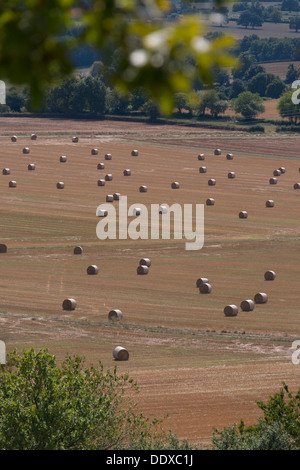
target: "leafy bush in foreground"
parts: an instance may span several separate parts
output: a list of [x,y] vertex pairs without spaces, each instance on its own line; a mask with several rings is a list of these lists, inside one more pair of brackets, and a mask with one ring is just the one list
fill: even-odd
[[234,424],[221,430],[214,430],[212,442],[214,450],[300,450],[300,388],[294,396],[290,391],[287,385],[283,382],[283,388],[277,393],[270,397],[267,403],[260,402],[256,403],[263,412],[264,417],[259,419],[257,425],[246,427],[242,419],[238,427]]
[[67,355],[60,367],[57,363],[56,358],[45,350],[36,351],[32,348],[20,355],[15,351],[8,356],[7,364],[1,366],[0,381],[0,450],[47,450],[132,449],[190,449],[189,444],[185,442],[181,443],[173,433],[163,431],[158,420],[149,421],[137,408],[132,399],[132,393],[137,392],[137,385],[127,374],[117,375],[117,370],[103,372],[103,365],[87,367],[81,357]]

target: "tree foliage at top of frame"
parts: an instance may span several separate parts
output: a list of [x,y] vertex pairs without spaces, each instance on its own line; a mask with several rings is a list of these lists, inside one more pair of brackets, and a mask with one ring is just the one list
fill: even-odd
[[[194,80],[199,78],[205,84],[211,84],[213,80],[213,71],[216,64],[221,67],[232,66],[235,62],[230,51],[234,44],[234,40],[224,35],[210,39],[205,38],[206,32],[203,21],[198,15],[182,15],[174,22],[167,21],[165,16],[172,6],[168,0],[92,0],[88,1],[60,0],[0,0],[0,77],[15,85],[28,85],[33,104],[38,104],[42,97],[45,87],[72,73],[74,67],[71,57],[72,51],[81,46],[88,45],[99,51],[104,62],[109,65],[113,54],[118,50],[120,58],[111,78],[111,82],[126,93],[140,85],[155,99],[162,110],[168,112],[173,108],[175,93],[191,91]],[[215,0],[219,8],[224,0]],[[75,30],[78,34],[68,34]]]

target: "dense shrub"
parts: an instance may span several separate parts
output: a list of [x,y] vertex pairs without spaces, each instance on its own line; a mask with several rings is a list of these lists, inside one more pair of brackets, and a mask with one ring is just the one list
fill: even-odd
[[265,130],[264,126],[260,125],[254,125],[248,128],[248,132],[255,133],[264,133],[265,131]]

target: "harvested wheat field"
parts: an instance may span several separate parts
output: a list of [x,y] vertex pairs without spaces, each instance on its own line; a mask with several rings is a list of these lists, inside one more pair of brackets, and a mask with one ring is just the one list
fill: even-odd
[[[172,429],[180,439],[186,438],[203,446],[210,446],[213,427],[220,428],[244,419],[246,424],[254,423],[260,414],[255,401],[264,400],[279,390],[284,380],[294,392],[299,386],[300,366],[292,363],[293,341],[300,338],[299,294],[299,244],[300,234],[299,215],[300,193],[293,188],[299,180],[299,137],[274,135],[252,136],[174,126],[164,126],[106,121],[65,121],[41,119],[0,118],[1,168],[10,168],[10,175],[1,174],[1,244],[7,245],[7,252],[0,253],[1,304],[0,309],[1,340],[5,341],[7,349],[47,348],[60,359],[67,353],[84,355],[88,363],[101,361],[105,368],[117,367],[120,373],[125,371],[138,381],[140,391],[138,402],[147,416],[163,418],[166,414],[165,426]],[[154,204],[203,204],[212,197],[216,204],[204,208],[204,247],[200,250],[185,250],[185,237],[175,240],[171,229],[171,239],[128,239],[100,240],[96,234],[97,223],[106,219],[95,216],[97,207],[106,202],[106,195],[127,196],[127,205],[140,208],[142,214]],[[267,293],[268,301],[247,312],[240,309],[242,300],[253,299],[257,293]],[[202,277],[208,279],[212,289],[208,295],[200,294],[195,282]],[[125,347],[129,354],[128,360],[116,362],[112,353],[117,346]],[[137,275],[139,260],[148,258],[152,261],[146,275]],[[273,171],[283,166],[287,171],[277,177],[277,185],[268,184]],[[224,316],[224,307],[233,304],[239,307],[238,316]],[[63,299],[76,299],[76,310],[62,310]],[[206,174],[199,173],[198,153],[205,153]],[[107,314],[116,308],[123,313],[120,321],[110,321]],[[102,187],[96,185],[100,175],[112,174],[114,178]],[[112,155],[101,172],[96,168],[108,152]],[[266,282],[264,273],[273,270],[277,278]],[[98,266],[97,275],[87,275],[88,266]],[[107,205],[115,208],[118,215],[119,199]],[[124,168],[131,168],[131,177],[124,177]],[[175,192],[170,185],[175,181],[181,184]],[[27,171],[28,163],[35,163],[35,171]],[[248,218],[239,219],[240,211],[247,211]],[[15,188],[8,187],[10,179],[18,182]],[[31,148],[28,156],[21,152],[25,146]],[[274,200],[274,207],[266,207],[266,200]],[[73,254],[76,246],[83,248],[78,256]],[[65,164],[58,161],[61,155],[68,156]],[[56,189],[57,182],[65,182],[62,190]],[[216,185],[208,186],[208,179],[216,179]],[[147,186],[147,193],[138,191],[141,185]],[[227,177],[230,171],[236,172],[234,180]],[[232,152],[233,160],[226,160],[227,152]],[[29,139],[33,131],[38,135],[36,140]],[[92,148],[98,148],[98,155],[91,155]],[[213,155],[216,148],[221,148],[221,155]],[[138,149],[138,156],[131,156],[132,149]],[[77,143],[71,142],[74,135],[80,136]],[[17,142],[11,142],[11,135],[17,135]],[[130,216],[128,224],[137,218]]]

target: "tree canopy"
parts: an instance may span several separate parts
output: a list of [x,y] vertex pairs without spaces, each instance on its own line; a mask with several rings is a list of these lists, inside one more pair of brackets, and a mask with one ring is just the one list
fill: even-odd
[[298,121],[299,123],[300,117],[300,109],[299,104],[294,104],[292,98],[292,97],[295,92],[297,99],[299,95],[298,91],[289,90],[280,97],[277,107],[279,113],[282,118],[286,118],[292,123],[297,124]]
[[0,366],[0,450],[74,450],[179,449],[189,448],[187,441],[180,443],[174,434],[161,430],[160,422],[156,419],[150,421],[138,410],[132,396],[138,391],[136,382],[126,374],[119,375],[116,369],[104,371],[102,364],[87,366],[83,357],[67,355],[60,365],[54,356],[45,349],[37,351],[32,348],[22,353],[12,352],[8,355],[6,364]]
[[293,17],[290,19],[289,26],[290,29],[295,29],[295,30],[297,33],[300,28],[300,17],[299,16]]
[[264,112],[264,107],[262,99],[258,93],[253,93],[249,91],[241,92],[238,97],[233,100],[232,106],[235,112],[242,114],[243,117],[247,119],[252,119],[257,116],[257,114]]

